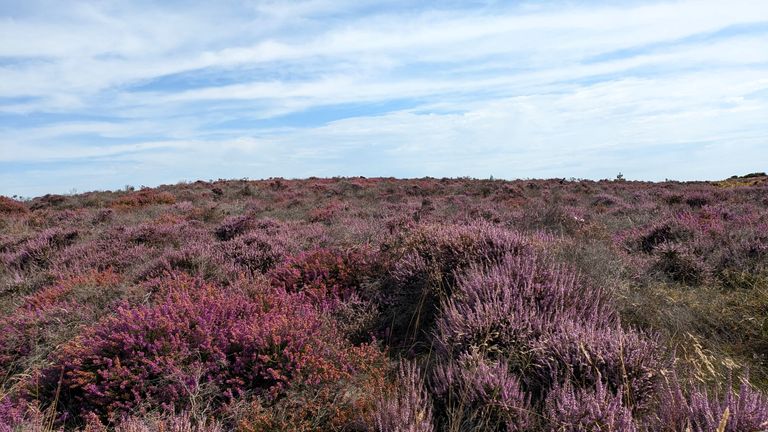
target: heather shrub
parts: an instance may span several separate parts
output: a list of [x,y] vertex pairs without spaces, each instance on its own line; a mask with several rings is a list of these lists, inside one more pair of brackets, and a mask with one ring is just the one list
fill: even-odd
[[377,304],[373,301],[365,299],[354,293],[343,301],[334,305],[333,311],[330,315],[334,320],[339,331],[349,340],[356,343],[369,340],[372,332],[379,320],[379,309]]
[[633,418],[631,411],[623,406],[621,395],[616,395],[600,382],[598,381],[593,388],[575,388],[569,384],[556,388],[549,394],[545,405],[544,416],[549,424],[549,430],[567,432],[588,432],[595,431],[618,432],[634,432],[640,430]]
[[578,388],[590,388],[603,384],[614,393],[622,397],[626,406],[641,410],[646,409],[653,397],[659,376],[665,365],[662,360],[662,353],[656,341],[637,333],[616,328],[605,328],[597,329],[564,322],[559,330],[541,339],[536,349],[535,372],[525,378],[531,379],[545,391],[567,382]]
[[184,272],[193,276],[198,276],[209,281],[225,285],[232,281],[237,280],[242,272],[235,264],[227,260],[225,256],[211,245],[204,243],[186,245],[179,249],[167,249],[159,256],[136,271],[136,280],[141,281],[159,277],[174,272]]
[[429,225],[418,227],[393,247],[393,254],[399,255],[399,259],[393,264],[392,277],[399,283],[405,284],[414,283],[426,283],[435,285],[435,289],[449,290],[457,273],[473,264],[493,264],[508,254],[517,255],[531,248],[530,241],[520,234],[483,223],[466,226],[450,225]]
[[768,429],[768,399],[762,394],[756,391],[744,380],[741,384],[738,392],[734,391],[729,380],[726,393],[710,395],[705,389],[693,386],[686,391],[676,375],[672,376],[659,390],[659,407],[652,425],[656,430],[667,431],[691,430],[693,432],[717,431],[732,432],[758,432]]
[[310,210],[308,217],[309,222],[318,222],[331,223],[338,215],[346,210],[346,205],[342,202],[338,200],[333,200],[324,206]]
[[433,432],[435,428],[433,422],[432,402],[424,386],[424,378],[418,366],[410,362],[401,362],[398,374],[398,381],[394,389],[388,394],[383,395],[377,406],[375,414],[375,430],[379,432]]
[[386,335],[395,346],[404,343],[422,343],[427,329],[432,325],[441,300],[449,297],[455,285],[456,277],[471,266],[487,266],[499,261],[505,256],[521,254],[533,249],[531,241],[523,235],[487,224],[477,224],[466,226],[440,226],[434,225],[420,226],[386,249],[392,260],[389,282],[382,300],[384,307],[383,321],[386,326]]
[[65,196],[54,194],[47,194],[43,196],[35,199],[31,202],[30,209],[34,211],[48,208],[52,208],[59,207],[67,201],[67,199]]
[[527,430],[533,424],[534,418],[529,398],[522,390],[519,379],[509,372],[510,368],[505,361],[490,361],[476,353],[462,355],[457,361],[437,365],[432,373],[431,386],[436,406],[444,421],[446,430],[493,430],[522,431]]
[[38,398],[49,403],[58,394],[58,409],[61,414],[80,417],[93,413],[105,420],[150,407],[159,407],[165,410],[181,410],[189,408],[193,395],[200,395],[214,407],[234,398],[252,394],[274,401],[291,383],[302,382],[312,385],[341,379],[353,371],[354,363],[350,360],[351,352],[344,350],[344,343],[335,332],[301,296],[275,293],[269,297],[254,298],[241,294],[223,292],[212,285],[200,284],[194,290],[169,292],[166,300],[153,306],[121,307],[114,314],[56,352],[51,365],[43,370],[29,391],[39,390]]
[[52,267],[57,274],[78,274],[89,270],[104,271],[110,269],[120,273],[126,273],[131,269],[141,265],[157,254],[153,248],[144,244],[127,244],[115,239],[105,238],[98,238],[77,243],[58,253],[53,259]]
[[167,192],[160,192],[150,189],[143,189],[143,190],[126,194],[113,201],[112,206],[119,208],[134,208],[159,204],[174,204],[176,201],[174,196]]
[[657,257],[653,267],[673,281],[687,285],[699,285],[705,280],[707,271],[705,264],[701,262],[699,258],[684,247],[672,244],[662,244],[656,250]]
[[113,240],[122,244],[130,244],[145,245],[151,247],[157,247],[170,246],[177,247],[193,239],[205,236],[198,226],[187,222],[173,223],[164,223],[150,222],[128,227],[121,226],[104,234],[104,237],[114,237]]
[[592,201],[591,205],[595,207],[611,207],[617,205],[624,205],[623,200],[613,195],[603,193],[595,196]]
[[28,432],[58,432],[64,429],[53,427],[51,416],[46,412],[41,412],[38,406],[19,400],[8,395],[3,395],[0,399],[0,432],[15,432],[19,431]]
[[435,326],[435,343],[439,352],[451,355],[476,350],[497,358],[515,359],[521,366],[529,362],[533,343],[541,336],[558,328],[568,321],[584,323],[596,328],[614,326],[617,322],[617,316],[608,299],[607,293],[600,289],[581,282],[571,270],[531,254],[510,256],[497,265],[487,269],[475,268],[459,279],[457,291],[444,304]]
[[713,271],[717,278],[726,288],[739,289],[764,288],[768,287],[768,234],[768,224],[752,224],[739,230],[731,231],[731,236],[726,243],[712,253]]
[[271,235],[261,232],[253,232],[236,237],[231,240],[215,245],[214,249],[220,253],[223,260],[232,264],[245,273],[250,274],[265,273],[272,269],[284,260],[288,253],[288,247],[285,240],[280,237]]
[[640,230],[634,229],[621,237],[629,252],[644,252],[648,259],[647,265],[641,264],[646,270],[663,275],[671,281],[693,286],[716,281],[726,288],[751,288],[763,284],[765,275],[768,271],[768,250],[765,245],[767,239],[759,211],[735,208],[707,206],[697,212],[681,213],[661,224],[656,225],[644,234],[637,234]]
[[22,203],[12,199],[4,196],[0,196],[0,215],[13,215],[24,214],[29,213],[29,209]]
[[231,216],[226,219],[215,229],[214,233],[219,240],[226,241],[234,238],[245,233],[255,227],[255,219],[250,215],[242,215],[238,216]]
[[274,287],[279,287],[291,292],[303,292],[315,299],[337,298],[346,299],[356,291],[365,278],[373,274],[375,267],[375,257],[371,252],[364,250],[353,250],[318,249],[287,257],[283,263],[267,273]]
[[116,301],[119,297],[116,292],[120,279],[112,272],[92,272],[87,274],[66,278],[58,281],[53,285],[24,298],[23,304],[12,313],[0,318],[0,372],[6,379],[29,368],[42,360],[59,344],[65,342],[76,335],[80,327],[88,325],[91,321],[105,312],[107,303]]
[[152,413],[141,416],[134,416],[122,418],[114,427],[109,428],[102,423],[98,417],[90,416],[83,432],[106,432],[110,430],[117,432],[154,432],[158,431],[167,432],[222,432],[226,429],[217,421],[204,418],[200,419],[187,412],[175,415]]
[[712,200],[712,196],[709,194],[701,192],[694,192],[687,195],[683,197],[684,202],[690,207],[699,208],[709,204]]
[[692,238],[693,234],[688,228],[681,225],[674,220],[670,220],[665,223],[658,224],[651,227],[637,238],[629,247],[633,249],[636,248],[645,253],[650,253],[654,252],[656,248],[663,244],[684,241]]
[[583,221],[579,212],[572,214],[572,207],[561,205],[556,197],[548,200],[537,200],[527,203],[521,210],[514,213],[512,218],[516,227],[524,228],[528,231],[534,232],[541,230],[561,235],[571,235],[577,232],[581,228]]
[[487,269],[476,269],[459,278],[457,289],[452,297],[445,302],[435,327],[435,343],[438,355],[444,358],[461,358],[469,353],[477,353],[487,358],[505,362],[507,368],[521,375],[521,385],[537,400],[544,398],[550,389],[567,382],[582,388],[592,387],[601,379],[615,392],[623,394],[629,406],[644,406],[652,393],[657,375],[662,366],[661,353],[655,342],[638,334],[620,329],[615,311],[609,302],[607,293],[582,282],[569,270],[532,255],[508,258],[498,265]]
[[385,373],[388,369],[388,361],[382,352],[367,347],[353,348],[356,373],[340,380],[309,385],[300,383],[289,386],[282,397],[271,405],[260,398],[245,406],[242,415],[235,414],[237,430],[245,432],[286,431],[321,432],[332,430],[371,430],[374,424],[374,417],[379,396],[385,389],[391,386],[386,379]]
[[112,221],[114,217],[114,210],[110,209],[98,209],[92,217],[91,223],[95,225],[104,224]]
[[27,240],[8,251],[0,254],[0,263],[12,269],[21,270],[28,270],[32,268],[45,268],[50,262],[56,252],[72,244],[77,238],[79,233],[76,229],[56,228],[51,228],[42,231],[35,236]]

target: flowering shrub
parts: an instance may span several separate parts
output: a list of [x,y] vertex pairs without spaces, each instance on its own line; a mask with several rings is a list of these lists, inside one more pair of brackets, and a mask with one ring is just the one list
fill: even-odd
[[159,204],[174,204],[176,201],[174,196],[167,192],[160,192],[150,189],[145,189],[140,191],[130,193],[122,196],[115,200],[112,204],[113,207],[122,208],[134,208]]
[[432,422],[432,405],[428,395],[424,388],[424,380],[418,367],[413,363],[403,362],[400,366],[398,374],[398,382],[394,390],[379,402],[375,415],[375,426],[377,431],[382,432],[433,432],[435,428]]
[[25,270],[35,267],[46,267],[53,257],[54,253],[72,244],[77,238],[79,234],[78,230],[74,229],[68,229],[53,228],[42,231],[34,237],[27,240],[10,251],[0,254],[0,263],[4,264],[5,266],[19,270]]
[[401,258],[395,262],[392,272],[393,277],[398,283],[405,284],[424,283],[435,285],[433,289],[446,290],[453,284],[455,274],[474,264],[493,264],[508,254],[516,255],[530,249],[530,240],[517,233],[499,228],[489,224],[476,224],[468,226],[444,226],[430,225],[418,228],[406,236],[395,248],[395,253],[400,253]]
[[475,353],[462,355],[458,361],[438,365],[433,372],[432,386],[437,401],[445,405],[447,421],[453,423],[472,424],[472,428],[514,431],[526,431],[533,423],[531,416],[533,412],[528,396],[522,391],[519,379],[509,372],[510,368],[505,361],[489,361]]
[[480,267],[491,265],[508,255],[517,255],[532,250],[532,241],[520,234],[485,224],[476,224],[469,226],[440,226],[430,225],[418,228],[389,248],[389,253],[395,257],[391,269],[391,290],[385,293],[387,335],[391,344],[410,343],[423,339],[426,329],[433,323],[440,301],[448,298],[455,285],[456,277],[473,265]]
[[697,256],[689,251],[683,246],[671,244],[662,244],[656,250],[657,257],[654,268],[664,274],[673,281],[688,285],[695,285],[700,284],[706,279],[706,267]]
[[698,192],[698,193],[694,192],[689,194],[683,198],[684,202],[691,207],[702,207],[710,203],[713,197],[710,194]]
[[250,215],[243,215],[239,216],[233,216],[228,218],[220,225],[215,229],[215,234],[218,239],[223,241],[230,240],[245,233],[254,227],[255,223],[254,218]]
[[374,270],[375,258],[371,253],[361,250],[342,251],[327,249],[318,249],[289,257],[280,265],[267,274],[274,286],[282,288],[292,292],[304,292],[315,299],[334,298],[347,298],[358,289],[360,284],[366,276],[370,276]]
[[599,385],[603,385],[623,398],[625,405],[632,408],[645,408],[650,402],[655,392],[658,377],[664,366],[661,360],[661,353],[655,341],[636,333],[616,328],[597,329],[568,323],[562,323],[562,328],[540,341],[535,351],[540,354],[535,359],[536,372],[531,376],[538,376],[540,381],[546,383],[548,378],[554,380],[554,387],[560,383],[569,383],[578,388],[591,388]]
[[608,194],[602,193],[604,194],[599,194],[595,196],[593,202],[592,200],[592,205],[596,207],[609,207],[617,205],[622,205],[623,203],[621,199],[615,196]]
[[290,383],[303,382],[311,385],[340,379],[354,371],[349,352],[344,350],[343,342],[319,316],[317,310],[303,302],[300,296],[286,294],[254,299],[237,294],[222,292],[214,286],[203,284],[191,290],[170,292],[165,301],[151,307],[119,307],[116,313],[57,352],[52,365],[43,370],[39,379],[40,398],[51,401],[57,393],[61,413],[78,416],[94,413],[106,419],[149,406],[158,406],[168,410],[188,407],[193,394],[204,394],[216,405],[245,394],[255,394],[271,399],[278,397]]
[[629,410],[623,406],[621,396],[613,393],[598,380],[594,389],[575,389],[567,384],[552,391],[548,397],[545,410],[545,416],[552,431],[575,432],[601,431],[622,432],[634,432],[639,430]]
[[673,375],[673,379],[661,387],[659,409],[657,413],[657,430],[666,431],[689,430],[696,432],[719,430],[726,432],[759,431],[768,429],[768,399],[762,394],[750,387],[746,382],[742,382],[738,392],[734,391],[729,382],[725,394],[711,396],[705,389],[694,387],[686,392],[677,377]]
[[729,288],[748,288],[762,285],[768,271],[765,229],[768,225],[755,212],[737,213],[730,209],[722,207],[707,206],[695,213],[685,212],[669,217],[664,221],[644,230],[634,229],[619,236],[629,253],[643,252],[648,259],[647,269],[664,275],[670,280],[692,286],[703,284],[714,280]]
[[[552,430],[733,431],[766,429],[768,358],[765,313],[768,285],[768,184],[760,177],[713,183],[653,183],[554,179],[511,182],[461,179],[331,179],[195,182],[138,191],[43,196],[24,203],[0,198],[0,430],[172,430],[317,431],[340,430]],[[753,369],[753,382],[735,390],[724,384],[725,366]],[[398,373],[390,375],[391,364],[406,358]],[[695,386],[686,385],[690,377],[701,381]]]
[[475,269],[459,279],[457,292],[443,306],[443,311],[436,324],[436,345],[440,351],[457,353],[478,350],[500,358],[511,356],[516,357],[514,350],[521,355],[526,347],[544,334],[562,326],[564,322],[583,322],[595,327],[603,328],[617,323],[616,313],[610,306],[606,293],[595,287],[581,284],[573,272],[531,254],[514,257],[508,257],[498,265],[487,269]]
[[683,226],[674,222],[664,223],[652,227],[646,232],[640,235],[633,246],[639,247],[639,250],[645,253],[652,253],[659,245],[682,241],[690,238],[694,235],[690,230]]
[[328,223],[332,222],[335,217],[340,213],[346,210],[346,206],[341,201],[335,200],[330,202],[323,207],[314,209],[309,212],[308,219],[312,222],[323,222]]
[[136,416],[123,418],[111,429],[104,425],[97,417],[89,416],[84,432],[106,432],[110,430],[117,432],[154,432],[158,431],[169,432],[222,432],[225,430],[220,423],[206,419],[196,419],[190,413],[186,412],[176,415],[163,415],[153,414],[140,417]]
[[355,364],[356,373],[340,380],[311,384],[295,383],[286,389],[285,393],[276,403],[269,405],[258,399],[249,406],[244,416],[237,423],[237,429],[244,432],[279,431],[287,431],[322,432],[330,430],[364,430],[373,424],[379,398],[383,391],[391,386],[387,381],[385,373],[388,369],[388,362],[384,354],[368,346],[351,348],[352,358]]
[[22,203],[12,199],[4,196],[0,196],[0,214],[10,215],[13,214],[25,214],[29,212],[29,209]]
[[239,269],[246,273],[252,274],[265,273],[272,269],[284,260],[288,253],[288,249],[286,240],[276,236],[272,236],[261,232],[252,232],[214,246],[214,249],[221,254],[221,259],[234,265]]
[[45,357],[49,350],[77,334],[78,327],[88,323],[103,312],[105,303],[116,301],[117,296],[115,290],[120,281],[118,276],[111,272],[89,272],[91,273],[71,277],[60,280],[51,286],[26,297],[20,307],[12,314],[0,317],[0,374],[10,376]]

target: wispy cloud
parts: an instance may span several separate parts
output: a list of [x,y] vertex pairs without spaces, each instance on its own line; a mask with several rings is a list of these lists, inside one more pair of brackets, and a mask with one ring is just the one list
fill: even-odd
[[749,170],[765,170],[758,162],[768,160],[768,5],[760,0],[707,1],[561,2],[503,4],[495,2],[437,2],[427,7],[408,2],[309,0],[296,2],[224,1],[190,7],[172,2],[71,2],[33,1],[0,7],[0,193],[29,195],[78,189],[115,188],[127,183],[152,184],[197,178],[332,175],[460,176],[503,177],[554,176],[607,177],[622,171],[630,178],[715,178]]

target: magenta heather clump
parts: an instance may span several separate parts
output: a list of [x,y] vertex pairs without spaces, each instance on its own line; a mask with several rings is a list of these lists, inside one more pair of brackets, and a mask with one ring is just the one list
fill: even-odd
[[57,228],[49,228],[28,239],[21,244],[13,248],[13,250],[0,254],[0,262],[9,268],[19,270],[28,270],[32,268],[43,268],[47,266],[58,251],[72,244],[78,237],[79,231],[75,229]]
[[757,432],[768,429],[768,398],[763,394],[753,389],[745,380],[741,384],[738,391],[734,391],[729,378],[726,391],[722,394],[710,393],[706,389],[695,385],[686,389],[677,375],[672,375],[670,380],[659,387],[659,408],[656,414],[654,427],[658,430],[665,431],[690,430],[694,432],[717,431],[725,419],[725,432],[742,432],[746,431]]
[[558,330],[540,340],[535,350],[538,354],[535,359],[535,373],[531,376],[538,376],[541,381],[553,380],[554,386],[567,382],[578,388],[589,388],[599,384],[605,386],[615,394],[622,396],[626,406],[639,409],[647,407],[654,395],[659,376],[664,367],[662,353],[655,340],[635,332],[616,328],[597,328],[564,322]]
[[[768,428],[765,310],[768,286],[768,177],[753,174],[717,182],[648,182],[570,179],[507,181],[498,180],[357,178],[194,181],[149,188],[43,196],[26,202],[0,198],[0,421],[0,430],[65,430],[216,430],[321,432],[329,430],[432,431],[440,430],[673,431],[757,431]],[[736,388],[725,382],[726,365],[753,371],[753,379]],[[711,368],[698,369],[700,353],[704,353]]]
[[478,268],[459,278],[457,291],[444,303],[436,324],[435,342],[439,352],[450,354],[465,352],[474,349],[496,357],[528,357],[536,341],[543,335],[553,332],[565,322],[582,322],[594,327],[603,328],[617,324],[617,317],[609,302],[607,294],[600,289],[580,282],[575,273],[560,265],[556,265],[534,255],[509,256],[499,264],[488,269]]
[[511,373],[509,365],[504,361],[491,361],[476,353],[462,355],[457,361],[438,364],[434,369],[431,381],[432,391],[450,421],[461,417],[463,422],[472,423],[474,428],[499,429],[510,431],[526,431],[533,423],[532,419],[533,413],[529,396],[522,390],[519,378]]
[[394,388],[390,393],[383,395],[382,399],[378,402],[374,416],[375,427],[377,432],[435,432],[435,427],[432,421],[432,405],[429,396],[424,387],[424,378],[418,366],[411,362],[401,362],[398,372],[398,378]]
[[287,257],[285,261],[275,268],[269,271],[267,275],[273,285],[291,292],[303,292],[316,299],[335,298],[346,299],[356,291],[363,280],[373,274],[375,257],[370,250],[355,250],[317,249]]
[[549,426],[549,430],[561,432],[586,432],[599,431],[622,432],[635,432],[639,430],[630,410],[623,406],[621,395],[616,395],[598,380],[593,388],[584,388],[576,389],[569,384],[557,387],[550,392],[545,405],[544,416]]
[[40,388],[40,399],[51,401],[60,387],[58,407],[62,415],[79,416],[94,413],[105,419],[153,406],[168,410],[188,408],[190,393],[208,394],[212,404],[216,405],[246,394],[255,394],[271,399],[277,397],[288,386],[297,381],[314,384],[343,377],[352,367],[343,342],[334,331],[300,295],[274,293],[266,297],[252,298],[243,294],[222,292],[219,288],[197,281],[186,289],[169,291],[165,301],[150,307],[120,307],[115,313],[55,353],[52,364],[43,370],[38,380],[31,384],[30,390]]

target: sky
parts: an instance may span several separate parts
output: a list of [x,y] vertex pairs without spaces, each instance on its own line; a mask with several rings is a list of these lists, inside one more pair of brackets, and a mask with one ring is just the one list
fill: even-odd
[[525,178],[614,178],[621,172],[627,180],[716,179],[768,169],[768,0],[624,1],[429,1],[308,0],[288,1],[74,1],[0,0],[0,194],[26,197],[212,179],[330,176]]

